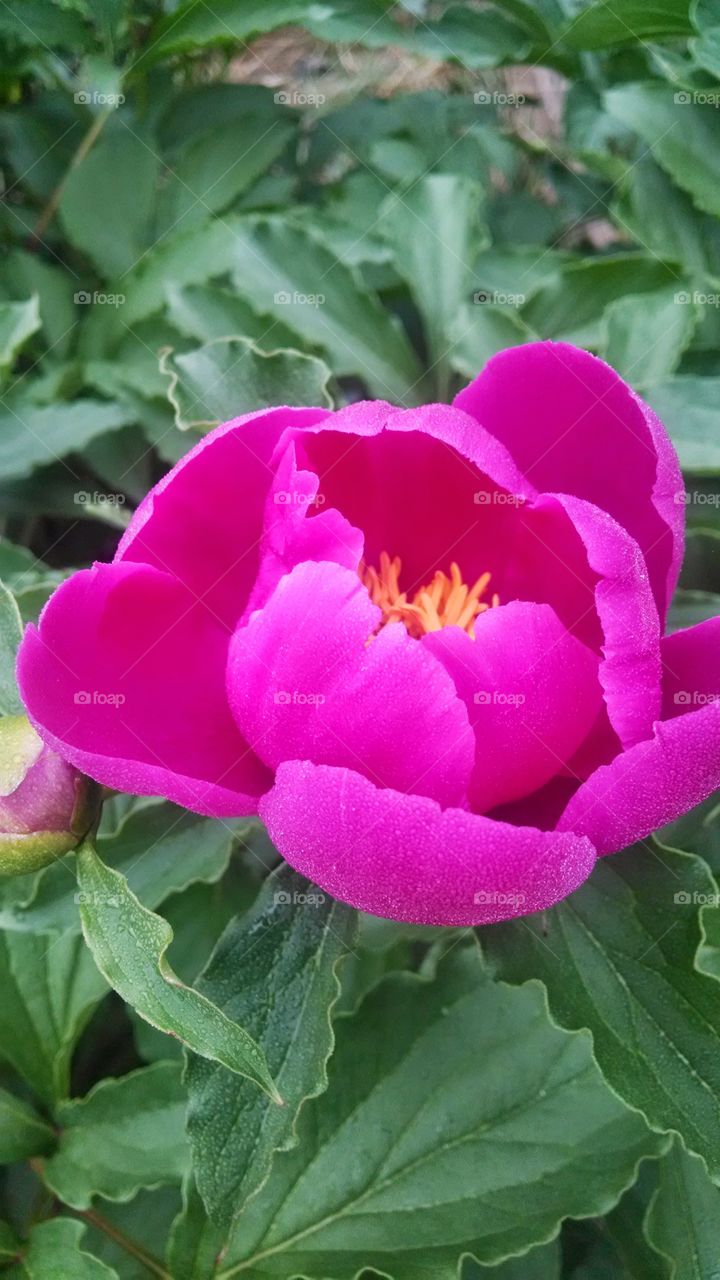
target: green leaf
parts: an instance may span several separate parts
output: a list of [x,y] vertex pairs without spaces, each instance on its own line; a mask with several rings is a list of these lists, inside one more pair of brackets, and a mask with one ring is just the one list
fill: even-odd
[[618,44],[634,43],[690,34],[692,27],[689,19],[687,0],[627,0],[619,7],[614,0],[596,0],[582,9],[561,33],[563,43],[575,50],[595,50]]
[[[720,914],[717,895],[709,895],[709,900],[701,906],[700,915],[703,935],[697,958],[697,967],[703,973],[720,980]],[[711,830],[708,842],[713,853],[715,853],[717,846],[716,820],[710,824]],[[717,819],[715,813],[712,818]]]
[[28,1249],[23,1258],[21,1275],[28,1280],[73,1280],[119,1280],[117,1272],[81,1248],[81,1242],[86,1230],[84,1222],[69,1218],[57,1217],[33,1226]]
[[3,268],[3,280],[11,297],[21,298],[37,294],[40,322],[54,355],[61,357],[65,355],[70,344],[73,330],[79,316],[73,302],[74,278],[67,270],[46,261],[35,253],[15,248],[5,256]]
[[709,71],[716,77],[720,79],[720,25],[706,29],[700,37],[689,42],[689,48],[698,65]]
[[541,286],[528,300],[520,314],[533,336],[540,338],[560,338],[587,346],[596,345],[602,334],[600,322],[605,308],[612,302],[629,294],[644,294],[678,282],[676,273],[655,259],[637,253],[627,253],[579,260],[564,268],[557,276]]
[[[243,857],[245,846],[241,845],[231,862],[227,874],[216,884],[197,883],[180,893],[175,894],[163,904],[163,915],[171,925],[175,934],[172,952],[184,981],[195,987],[199,975],[207,963],[221,934],[235,915],[248,909],[255,900],[263,873],[260,862],[255,862],[251,855]],[[143,1023],[145,1031],[152,1034],[154,1029]],[[169,1037],[159,1037],[156,1032],[156,1039],[162,1038],[167,1044]]]
[[706,619],[720,615],[720,594],[698,590],[678,590],[675,595],[670,608],[666,630],[671,632],[693,626]]
[[[452,60],[467,68],[480,69],[525,61],[529,56],[532,45],[528,32],[516,23],[497,11],[498,5],[483,11],[460,5],[452,5],[434,22],[422,22],[403,39],[401,33],[400,42],[410,51],[443,61]],[[365,18],[365,32],[358,32],[358,39],[375,45],[378,32],[375,25],[367,26],[372,11],[368,5]],[[393,43],[399,37],[391,31],[382,34],[382,43]],[[323,24],[317,23],[315,27],[316,34],[320,33]],[[344,38],[339,31],[336,36]]]
[[[717,794],[710,796],[707,800],[673,823],[662,829],[658,837],[663,844],[695,854],[707,864],[716,879],[720,874],[720,825],[718,821],[720,810]],[[718,918],[714,912],[704,921],[705,928],[710,918]],[[698,963],[702,955],[702,949],[698,958]]]
[[70,170],[59,207],[60,220],[69,242],[92,260],[102,278],[106,280],[120,277],[137,263],[150,243],[150,220],[154,205],[159,163],[152,140],[145,140],[119,122],[110,135],[106,133],[80,163]]
[[659,1187],[649,1209],[646,1221],[646,1232],[651,1244],[671,1262],[671,1280],[713,1280],[718,1274],[718,1260],[720,1256],[720,1190],[711,1182],[702,1160],[685,1152],[677,1138],[671,1149],[659,1164]]
[[[116,429],[134,421],[133,415],[123,406],[103,401],[82,398],[72,404],[59,403],[48,406],[39,406],[27,399],[23,401],[16,399],[0,411],[0,477],[3,481],[28,475],[37,467],[59,460],[71,451],[81,450],[90,440],[104,432]],[[72,478],[76,474],[69,468]]]
[[257,310],[282,322],[304,339],[323,348],[336,374],[362,376],[372,395],[401,400],[413,395],[421,373],[404,333],[374,296],[365,290],[358,275],[301,228],[277,219],[237,222],[234,240],[232,271],[235,287]]
[[28,575],[22,575],[16,580],[12,581],[13,590],[21,618],[24,624],[30,621],[37,622],[40,612],[50,597],[63,580],[68,576],[67,572],[59,571],[36,576],[31,580]]
[[666,83],[651,82],[619,85],[611,89],[604,95],[608,110],[626,125],[634,129],[650,149],[657,162],[683,190],[687,191],[698,208],[720,216],[720,134],[717,129],[717,117],[713,106],[693,100],[693,94],[685,91],[675,91]]
[[315,14],[312,7],[307,10],[304,23],[318,38],[356,42],[372,48],[396,44],[410,52],[441,60],[459,61],[464,67],[487,68],[510,62],[523,61],[530,51],[531,42],[527,31],[497,11],[498,5],[487,11],[477,11],[461,5],[453,5],[435,21],[430,20],[411,26],[393,21],[394,11],[392,7],[384,11],[368,0],[346,0],[333,6],[334,11],[331,15]]
[[247,303],[235,293],[216,286],[191,285],[181,289],[170,283],[167,287],[167,310],[169,318],[180,333],[201,343],[208,343],[220,338],[246,337],[267,351],[295,345],[295,336],[278,321],[269,321],[257,315]]
[[197,987],[230,1017],[246,1026],[265,1051],[269,1068],[287,1105],[277,1109],[268,1098],[240,1079],[229,1081],[224,1071],[200,1059],[190,1059],[187,1076],[189,1095],[188,1131],[193,1149],[193,1163],[197,1184],[213,1221],[227,1229],[268,1175],[274,1151],[295,1145],[295,1119],[304,1100],[321,1092],[326,1087],[326,1064],[334,1044],[329,1015],[340,989],[335,970],[353,940],[355,912],[321,893],[285,865],[268,879],[253,909],[228,925]]
[[[329,3],[309,4],[304,0],[220,0],[211,11],[188,3],[178,12],[163,19],[153,33],[150,45],[154,59],[168,54],[219,44],[245,42],[255,35],[288,24],[303,25],[322,41],[348,42],[375,47],[397,45],[411,52],[440,60],[456,60],[469,67],[493,67],[506,61],[521,62],[532,48],[529,34],[545,31],[541,19],[524,4],[499,4],[486,13],[458,5],[452,7],[435,22],[424,20],[412,26],[395,20],[392,6],[387,9],[369,0],[333,0]],[[509,9],[519,22],[506,17],[499,9]]]
[[127,300],[122,320],[129,325],[163,307],[169,279],[177,286],[197,284],[231,272],[235,289],[260,314],[268,318],[264,345],[270,346],[274,321],[325,352],[335,373],[362,377],[372,394],[400,400],[410,397],[415,402],[422,397],[416,386],[422,373],[403,331],[391,315],[365,287],[356,272],[347,267],[307,231],[280,218],[262,219],[230,216],[166,240],[124,284]]
[[0,1163],[11,1163],[49,1152],[54,1147],[55,1135],[51,1127],[44,1122],[32,1107],[5,1089],[0,1088]]
[[[411,184],[422,179],[426,172],[426,157],[422,149],[413,141],[396,137],[381,137],[370,145],[369,158],[373,169],[377,171],[383,180],[408,186],[412,195],[414,188]],[[391,194],[387,199],[392,204],[400,200],[399,195]],[[358,231],[350,239],[350,244],[358,235]],[[370,241],[371,250],[375,241]],[[365,238],[360,231],[361,240]],[[338,246],[334,242],[333,249]]]
[[164,353],[161,367],[169,379],[167,394],[175,412],[175,424],[180,429],[208,429],[232,418],[274,404],[295,406],[318,405],[331,408],[332,402],[327,387],[331,372],[321,360],[292,350],[264,352],[248,338],[232,337],[218,339],[183,354]]
[[714,217],[699,214],[687,193],[679,189],[650,155],[646,154],[630,169],[628,189],[622,193],[618,202],[620,229],[631,232],[638,241],[664,260],[672,260],[682,265],[687,273],[720,274],[720,227]]
[[485,1266],[470,1259],[466,1260],[462,1272],[462,1280],[560,1280],[560,1268],[561,1262],[559,1242],[554,1241],[548,1244],[540,1246],[518,1258],[511,1258],[495,1267]]
[[44,0],[25,0],[21,8],[14,10],[9,7],[0,12],[0,34],[22,44],[32,47],[63,46],[67,48],[82,47],[89,32],[82,16],[68,5],[42,3]]
[[15,678],[15,661],[23,630],[22,623],[16,602],[10,590],[0,580],[0,715],[15,715],[23,713],[24,709],[18,693]]
[[474,266],[478,253],[490,243],[487,228],[482,221],[483,191],[480,184],[462,175],[435,173],[426,175],[407,192],[389,196],[381,210],[380,229],[392,248],[396,268],[407,283],[421,314],[425,328],[431,370],[437,383],[439,400],[447,396],[452,342],[451,335],[458,311],[472,296]]
[[648,390],[646,398],[663,422],[670,434],[678,453],[683,470],[701,474],[714,474],[720,471],[720,440],[717,429],[717,410],[720,394],[720,377],[700,377],[689,375],[678,375],[662,381]]
[[183,1208],[173,1224],[168,1240],[167,1261],[173,1280],[213,1280],[217,1273],[218,1259],[222,1252],[226,1238],[226,1232],[212,1223],[208,1216],[202,1199],[196,1187],[192,1173],[186,1180],[183,1192]]
[[4,537],[0,537],[0,577],[6,581],[11,580],[14,575],[25,575],[36,571],[40,563],[30,550],[23,546],[16,545]]
[[475,289],[482,293],[498,292],[505,295],[522,295],[525,301],[540,289],[558,281],[563,271],[573,265],[582,266],[585,260],[580,261],[573,255],[553,249],[545,250],[539,258],[535,249],[499,246],[494,247],[480,254],[476,263],[475,278]]
[[0,302],[0,378],[12,367],[16,356],[28,338],[40,328],[40,320],[38,299],[36,295],[26,301],[20,302]]
[[45,1163],[44,1180],[63,1202],[77,1209],[89,1209],[95,1194],[113,1200],[129,1200],[142,1188],[151,1188],[167,1183],[180,1182],[187,1168],[189,1155],[184,1130],[186,1092],[181,1080],[181,1066],[173,1062],[162,1062],[136,1070],[121,1078],[102,1080],[85,1098],[61,1104],[56,1113],[61,1130],[57,1150]]
[[207,219],[209,214],[221,212],[249,187],[280,155],[295,132],[294,123],[274,116],[248,114],[236,122],[232,128],[213,128],[191,135],[178,155],[173,157],[169,179],[162,191],[159,217],[161,229],[173,230]]
[[691,293],[680,289],[671,289],[656,293],[634,295],[629,293],[610,304],[603,317],[605,336],[603,355],[610,365],[635,388],[646,388],[674,372],[692,339],[698,319],[698,307],[693,305]]
[[163,150],[171,154],[183,148],[191,135],[205,134],[211,125],[218,131],[237,132],[250,117],[263,116],[268,124],[274,119],[294,119],[294,113],[288,111],[286,106],[276,101],[273,89],[257,83],[230,83],[222,76],[218,79],[192,78],[180,93],[174,91],[166,102],[158,128]]
[[15,545],[0,537],[0,577],[13,596],[23,624],[30,620],[35,621],[40,610],[50,595],[72,570],[51,570],[27,548]]
[[182,984],[166,960],[165,953],[172,940],[172,929],[162,918],[143,907],[121,874],[105,866],[90,843],[86,842],[77,852],[78,885],[83,898],[80,908],[84,936],[98,967],[112,987],[152,1026],[175,1036],[195,1052],[253,1080],[277,1102],[282,1103],[268,1070],[263,1053],[247,1033],[198,992]]
[[[242,863],[241,855],[232,859],[228,873],[216,884],[198,883],[168,899],[163,905],[162,914],[173,929],[174,936],[170,959],[183,981],[192,987],[213,951],[219,937],[234,915],[251,905],[258,891],[259,865],[251,871]],[[171,1058],[182,1061],[185,1052],[179,1041],[155,1029],[129,1008],[135,1042],[139,1055],[148,1062]]]
[[[220,935],[238,911],[246,910],[258,892],[259,867],[249,874],[239,857],[233,859],[229,873],[217,884],[197,884],[171,897],[163,906],[163,914],[173,930],[172,963],[184,982],[193,987],[199,974],[208,962]],[[148,1063],[166,1059],[183,1060],[184,1052],[181,1042],[160,1032],[137,1016],[135,1010],[128,1009],[138,1054]]]
[[657,1187],[657,1171],[660,1161],[648,1162],[641,1167],[639,1179],[625,1193],[616,1207],[605,1218],[600,1226],[601,1233],[611,1242],[624,1269],[623,1280],[671,1280],[666,1260],[652,1247],[646,1237],[643,1227],[650,1201]]
[[10,575],[7,584],[11,589],[20,613],[23,624],[36,620],[41,609],[54,591],[74,570],[70,568],[63,570],[52,570],[47,568],[41,560],[36,560],[34,569],[29,569]]
[[[101,860],[125,877],[130,888],[148,908],[153,909],[171,895],[198,881],[217,881],[226,869],[235,835],[248,825],[246,821],[225,822],[208,819],[163,801],[145,801],[125,817],[115,832],[98,836],[97,847]],[[41,932],[78,932],[81,927],[77,906],[79,897],[74,870],[74,855],[69,855],[63,862],[52,864],[32,885],[29,893],[0,912],[1,927]]]
[[[126,518],[121,514],[123,509],[107,502],[77,501],[78,489],[78,476],[64,463],[58,462],[36,470],[28,479],[5,483],[0,480],[0,501],[8,515],[21,515],[26,518],[30,515],[56,515],[68,517],[74,522],[81,520],[92,520],[122,531],[126,525]],[[42,581],[47,583],[47,574],[43,573]],[[18,590],[18,596],[22,598],[23,590]]]
[[[4,153],[9,164],[21,181],[22,189],[41,201],[48,200],[64,175],[80,140],[81,134],[76,114],[65,96],[40,94],[38,103],[26,102],[21,110],[3,111],[2,126],[4,141]],[[12,220],[5,222],[13,240],[30,238],[37,219],[37,210],[30,205],[22,204],[16,199],[20,192],[16,187]],[[41,0],[37,0],[38,6],[49,7]]]
[[[123,322],[135,328],[138,322],[154,315],[165,306],[168,289],[189,285],[200,284],[224,275],[231,270],[236,226],[240,220],[232,214],[175,235],[169,235],[153,249],[123,281],[123,292],[127,299],[123,307]],[[119,337],[123,336],[118,320]]]
[[587,884],[546,914],[482,930],[483,941],[503,977],[520,983],[530,976],[541,978],[547,985],[551,1011],[561,1025],[570,1029],[588,1028],[592,1032],[596,1058],[610,1086],[630,1105],[641,1111],[654,1129],[679,1131],[688,1147],[704,1157],[715,1177],[720,1171],[720,984],[697,969],[695,959],[701,939],[698,906],[716,895],[715,883],[703,860],[652,841],[599,862]]
[[68,1092],[70,1059],[75,1045],[93,1010],[107,989],[81,939],[0,932],[0,985],[3,995],[0,1005],[0,1052],[27,1081],[40,1097],[49,1102],[66,1097]]
[[[193,3],[185,3],[179,11],[163,18],[152,34],[151,45],[156,58],[167,54],[229,41],[233,43],[244,42],[257,35],[290,23],[301,23],[308,9],[307,0],[244,0],[239,4],[236,0],[224,1],[213,10],[198,9]],[[332,6],[322,6],[323,14],[329,16],[332,11]]]
[[[571,84],[564,105],[564,142],[574,155],[594,173],[598,173],[614,183],[621,183],[627,170],[627,165],[621,154],[632,144],[632,132],[624,129],[605,109],[597,88],[582,80]],[[637,237],[641,244],[649,244],[645,237]],[[633,184],[636,179],[636,168],[630,174]],[[531,238],[537,237],[531,224]],[[534,220],[535,229],[537,225],[537,214]]]
[[[527,342],[533,336],[518,316],[517,309],[511,305],[497,304],[481,301],[459,308],[451,328],[452,344],[449,355],[452,367],[467,378],[474,378],[490,358],[499,351]],[[476,291],[480,300],[487,295],[482,291]],[[487,293],[489,299],[494,295]]]
[[563,1217],[606,1213],[635,1176],[638,1160],[661,1149],[639,1116],[623,1107],[605,1085],[595,1065],[587,1034],[567,1035],[550,1022],[541,985],[531,982],[518,991],[489,981],[473,948],[454,948],[433,982],[405,973],[386,979],[367,997],[356,1016],[338,1018],[328,1091],[300,1111],[298,1149],[277,1156],[268,1182],[246,1207],[221,1275],[328,1277],[350,1280],[365,1266],[399,1280],[416,1280],[421,1272],[441,1280],[455,1280],[459,1258],[467,1252],[484,1262],[498,1262],[554,1235]]
[[[104,1201],[98,1207],[104,1224],[109,1224],[113,1237],[91,1222],[86,1240],[94,1255],[116,1269],[121,1280],[146,1280],[153,1275],[165,1280],[161,1259],[164,1245],[181,1202],[181,1191],[177,1184],[167,1184],[152,1190],[142,1190],[129,1201]],[[132,1254],[123,1245],[125,1241],[131,1242]],[[116,1232],[119,1237],[117,1241],[113,1238]],[[91,1210],[87,1217],[94,1216]]]
[[22,1251],[22,1245],[14,1231],[6,1221],[0,1219],[0,1263],[19,1258]]

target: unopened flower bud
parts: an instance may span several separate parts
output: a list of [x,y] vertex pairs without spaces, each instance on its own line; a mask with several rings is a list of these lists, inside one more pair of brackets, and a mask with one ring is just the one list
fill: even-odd
[[90,783],[78,771],[44,743],[24,715],[0,718],[0,875],[26,874],[41,868],[74,848],[91,824]]

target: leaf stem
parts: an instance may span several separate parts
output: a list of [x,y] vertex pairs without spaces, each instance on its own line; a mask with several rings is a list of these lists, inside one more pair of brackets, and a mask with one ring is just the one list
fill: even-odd
[[[56,1204],[62,1204],[63,1209],[67,1209],[77,1217],[104,1233],[126,1252],[146,1267],[150,1273],[162,1280],[172,1280],[170,1273],[166,1271],[161,1262],[114,1225],[94,1210],[82,1210],[64,1205],[62,1201],[56,1201]],[[45,1162],[41,1158],[34,1157],[27,1162],[46,1188],[44,1176]]]
[[166,1271],[160,1261],[94,1210],[73,1210],[75,1215],[104,1233],[121,1248],[147,1268],[149,1272],[163,1280],[172,1280],[170,1273]]
[[41,213],[30,236],[28,245],[31,249],[41,242],[48,227],[56,213],[70,175],[83,161],[99,137],[113,109],[108,108],[96,116],[72,157],[67,169],[63,176],[52,192],[48,201]]

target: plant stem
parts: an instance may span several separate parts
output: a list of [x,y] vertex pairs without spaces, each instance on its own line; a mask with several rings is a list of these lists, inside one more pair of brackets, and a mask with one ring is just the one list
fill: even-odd
[[[126,1252],[146,1267],[149,1272],[163,1280],[172,1280],[170,1273],[166,1271],[161,1262],[114,1225],[94,1210],[82,1210],[63,1205],[56,1199],[55,1203],[65,1209],[69,1208],[74,1215],[104,1233]],[[41,1158],[35,1157],[28,1161],[29,1166],[44,1183],[44,1172],[45,1162]]]
[[31,234],[28,245],[31,249],[41,242],[47,229],[57,211],[70,174],[82,163],[100,135],[111,113],[113,108],[109,108],[97,115],[76,150],[64,175],[53,191],[46,205],[42,211]]
[[126,1252],[146,1267],[149,1272],[163,1280],[173,1280],[169,1272],[165,1270],[161,1262],[125,1234],[118,1228],[93,1210],[72,1210],[76,1215],[86,1222],[104,1233]]

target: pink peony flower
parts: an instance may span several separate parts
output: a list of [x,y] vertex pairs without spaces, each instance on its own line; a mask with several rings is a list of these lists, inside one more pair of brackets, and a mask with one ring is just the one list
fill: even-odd
[[684,507],[679,465],[665,430],[650,409],[602,361],[565,344],[539,343],[502,352],[450,406],[403,410],[378,401],[339,410],[274,408],[228,422],[201,441],[141,503],[112,563],[80,572],[60,586],[22,645],[18,676],[29,714],[45,741],[99,782],[130,792],[159,793],[203,814],[260,814],[283,857],[328,892],[371,913],[439,925],[489,922],[543,909],[573,891],[590,873],[597,855],[616,851],[704,799],[720,782],[720,618],[662,639],[663,624],[682,556]]

